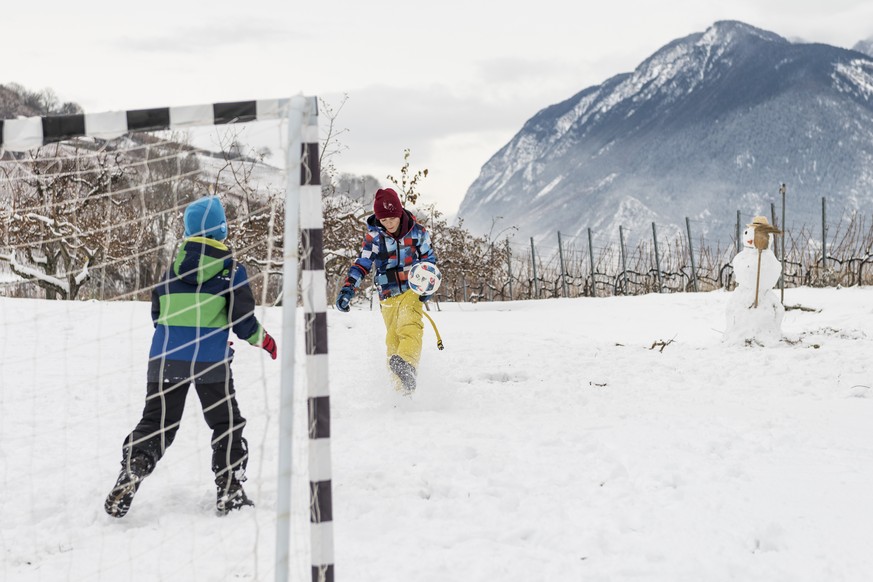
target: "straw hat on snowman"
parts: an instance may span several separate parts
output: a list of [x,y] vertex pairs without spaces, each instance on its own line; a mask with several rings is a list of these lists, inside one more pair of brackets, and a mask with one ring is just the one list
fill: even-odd
[[[769,249],[770,235],[775,234],[781,234],[781,230],[774,226],[770,225],[765,216],[755,216],[750,224],[747,224],[746,237],[745,242],[747,246],[756,248],[757,250],[761,251]],[[748,236],[749,234],[753,235],[751,241]],[[752,232],[749,233],[750,228]]]

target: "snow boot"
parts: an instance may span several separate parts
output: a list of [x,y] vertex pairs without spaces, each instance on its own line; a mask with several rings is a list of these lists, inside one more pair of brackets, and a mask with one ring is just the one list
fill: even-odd
[[401,382],[403,389],[406,394],[410,394],[416,390],[416,371],[414,367],[398,355],[392,355],[389,360],[389,366],[392,372],[397,375]]
[[133,498],[143,479],[153,471],[155,464],[151,458],[144,454],[133,454],[129,460],[125,459],[121,462],[122,468],[116,483],[106,499],[104,509],[108,515],[118,518],[124,517],[130,508]]
[[219,515],[224,515],[232,510],[239,509],[246,506],[254,506],[254,502],[247,497],[241,483],[246,478],[238,479],[236,475],[232,473],[225,473],[215,478],[217,490],[216,510]]

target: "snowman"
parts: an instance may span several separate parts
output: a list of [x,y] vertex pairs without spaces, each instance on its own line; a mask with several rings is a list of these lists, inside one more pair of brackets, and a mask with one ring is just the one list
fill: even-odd
[[727,325],[723,340],[727,343],[745,345],[766,345],[778,342],[781,338],[781,324],[784,314],[784,308],[773,290],[781,274],[781,264],[769,247],[774,234],[782,234],[779,230],[768,223],[766,217],[756,216],[743,233],[743,250],[736,255],[731,263],[737,285],[727,305]]

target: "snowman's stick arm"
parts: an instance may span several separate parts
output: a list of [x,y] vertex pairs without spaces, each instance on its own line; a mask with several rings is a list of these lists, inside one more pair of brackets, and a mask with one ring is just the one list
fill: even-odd
[[753,305],[756,309],[758,306],[758,301],[760,281],[761,268],[761,264],[762,250],[758,249],[757,271],[756,278],[755,300]]

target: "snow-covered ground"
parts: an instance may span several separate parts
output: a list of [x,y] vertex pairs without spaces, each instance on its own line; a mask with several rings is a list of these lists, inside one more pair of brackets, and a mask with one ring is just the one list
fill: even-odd
[[[782,328],[789,341],[765,349],[723,345],[727,292],[505,303],[447,304],[433,313],[447,349],[437,352],[433,331],[426,329],[419,391],[410,400],[393,393],[383,363],[381,315],[362,306],[347,314],[329,312],[336,580],[357,582],[704,581],[866,582],[873,571],[873,415],[873,289],[787,289],[784,302],[816,311],[787,310]],[[105,515],[101,505],[117,474],[122,439],[140,417],[150,325],[148,304],[139,303],[54,302],[0,298],[0,581],[102,580],[274,580],[278,365],[259,350],[241,346],[234,366],[252,454],[247,489],[258,507],[222,518],[214,516],[208,432],[193,392],[175,444],[141,489],[128,516],[118,521]],[[304,473],[294,482],[293,580],[309,580]],[[278,309],[260,313],[283,349]],[[306,448],[295,446],[295,465],[303,465]]]

